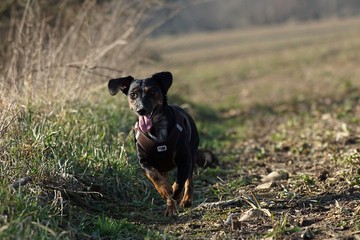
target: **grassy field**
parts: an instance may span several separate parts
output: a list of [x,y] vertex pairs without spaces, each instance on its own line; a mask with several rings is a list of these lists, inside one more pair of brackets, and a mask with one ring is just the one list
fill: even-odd
[[85,99],[50,105],[28,102],[25,106],[6,105],[0,120],[0,239],[243,239],[358,239],[360,235],[360,58],[360,19],[276,26],[266,28],[169,37],[149,40],[143,50],[144,60],[132,74],[136,76],[147,76],[157,71],[168,70],[174,74],[174,83],[169,92],[169,102],[181,104],[195,117],[201,136],[201,148],[213,152],[218,160],[217,166],[205,169],[197,168],[195,176],[195,196],[193,208],[179,211],[177,218],[163,218],[164,204],[151,184],[142,173],[135,156],[131,130],[135,119],[122,96],[112,97],[108,94],[105,80],[102,86],[91,91]]

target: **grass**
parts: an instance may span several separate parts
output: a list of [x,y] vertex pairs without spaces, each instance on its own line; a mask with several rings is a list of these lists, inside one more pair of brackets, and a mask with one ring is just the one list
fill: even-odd
[[272,238],[277,239],[281,238],[287,235],[292,235],[290,234],[300,232],[303,230],[299,227],[295,226],[289,226],[288,220],[288,216],[286,214],[279,220],[274,222],[273,225],[273,229],[271,229],[271,231],[267,236]]
[[[85,105],[77,103],[75,108],[69,107],[65,109],[53,109],[51,113],[44,113],[37,109],[27,108],[13,125],[12,131],[7,134],[5,145],[5,151],[2,155],[2,178],[7,180],[3,181],[2,207],[1,211],[4,215],[9,226],[3,233],[11,233],[15,231],[25,236],[28,231],[34,231],[31,224],[24,227],[24,231],[18,231],[18,224],[24,224],[21,222],[15,225],[18,217],[28,219],[28,223],[49,220],[53,222],[49,228],[51,233],[61,234],[56,228],[52,231],[51,227],[60,227],[61,222],[74,221],[69,219],[77,210],[68,207],[72,201],[86,209],[84,213],[89,210],[98,212],[107,211],[114,208],[113,204],[96,204],[95,199],[104,199],[108,198],[121,199],[126,199],[134,185],[130,183],[137,175],[137,165],[130,164],[133,154],[127,140],[128,132],[121,132],[117,135],[111,134],[118,130],[119,120],[129,122],[130,115],[125,110],[120,119],[116,113],[120,113],[118,107],[116,112],[108,108],[101,108],[95,109],[90,105]],[[12,190],[7,190],[10,183],[27,176],[31,176],[31,187],[24,186],[14,191],[18,193],[17,198],[11,195]],[[41,236],[45,228],[41,227],[35,231]],[[18,201],[12,209],[13,201]],[[89,200],[82,201],[83,196]],[[140,201],[145,197],[140,195]],[[107,196],[107,192],[112,194]]]
[[[325,22],[251,30],[227,32],[150,40],[149,44],[159,57],[155,63],[142,65],[134,75],[151,74],[161,67],[172,71],[175,77],[174,84],[170,90],[169,102],[180,104],[195,117],[201,136],[201,148],[212,151],[221,161],[215,168],[196,169],[194,206],[189,210],[180,210],[178,218],[163,218],[164,204],[149,181],[142,174],[135,155],[131,130],[135,119],[122,96],[110,97],[106,89],[106,82],[88,93],[86,98],[47,103],[28,100],[22,105],[15,105],[8,111],[3,110],[0,127],[0,239],[201,239],[205,238],[224,239],[244,238],[259,239],[268,236],[274,239],[299,238],[306,231],[311,231],[315,239],[357,237],[359,229],[359,141],[360,91],[358,78],[357,55],[359,32],[357,18],[344,21]],[[275,181],[268,189],[257,189],[263,176],[278,170],[288,172],[289,178]],[[240,219],[256,201],[256,207],[272,215],[254,216],[241,223]],[[240,198],[236,202],[211,207],[201,204]],[[233,226],[224,225],[229,213],[234,213]],[[25,184],[13,185],[22,178],[26,178]]]

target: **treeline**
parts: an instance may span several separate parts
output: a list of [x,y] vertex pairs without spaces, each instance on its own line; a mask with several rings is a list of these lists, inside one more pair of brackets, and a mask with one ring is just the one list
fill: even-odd
[[280,23],[291,21],[302,21],[315,20],[333,17],[343,17],[356,16],[360,15],[360,0],[215,0],[211,1],[198,1],[195,5],[192,1],[188,1],[188,7],[175,17],[162,26],[155,34],[178,33],[197,31],[209,31],[221,29],[226,29],[243,27],[255,25],[262,25]]

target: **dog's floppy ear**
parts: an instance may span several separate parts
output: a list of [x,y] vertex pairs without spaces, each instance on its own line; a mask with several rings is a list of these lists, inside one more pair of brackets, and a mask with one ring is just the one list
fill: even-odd
[[168,90],[172,84],[172,82],[173,78],[171,73],[169,72],[160,72],[155,74],[151,77],[158,80],[161,86],[162,91],[164,96],[166,95]]
[[131,76],[126,76],[128,77],[124,77],[115,79],[111,79],[108,83],[108,89],[111,95],[113,95],[117,94],[120,89],[125,95],[127,95],[131,82],[135,79]]

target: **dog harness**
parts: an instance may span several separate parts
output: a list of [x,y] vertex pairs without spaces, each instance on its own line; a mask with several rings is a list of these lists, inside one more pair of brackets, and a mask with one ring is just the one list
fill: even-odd
[[174,113],[175,119],[175,123],[166,140],[166,141],[159,143],[150,138],[143,132],[142,132],[138,126],[138,123],[136,123],[134,130],[136,140],[147,155],[147,162],[161,172],[166,172],[172,170],[176,165],[173,158],[180,134],[184,131],[184,127],[185,119],[179,112],[171,107],[172,112]]

